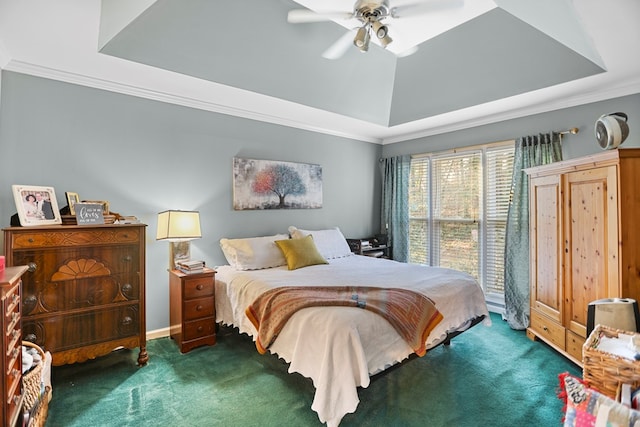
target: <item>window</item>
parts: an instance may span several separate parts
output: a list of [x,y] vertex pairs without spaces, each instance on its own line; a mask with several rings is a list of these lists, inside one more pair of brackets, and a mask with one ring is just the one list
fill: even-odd
[[513,143],[496,145],[489,145],[439,154],[415,156],[411,162],[409,197],[409,262],[452,268],[467,272],[479,280],[488,301],[504,305],[504,249],[506,222],[511,186],[514,148]]

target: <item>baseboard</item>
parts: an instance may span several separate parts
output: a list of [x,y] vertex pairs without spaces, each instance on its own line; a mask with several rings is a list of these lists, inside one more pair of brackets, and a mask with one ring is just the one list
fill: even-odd
[[151,331],[147,331],[146,335],[146,339],[149,340],[160,338],[169,337],[170,335],[170,328],[168,327],[164,327],[166,328],[163,328]]
[[504,317],[505,313],[505,309],[504,305],[496,303],[490,302],[492,301],[487,301],[487,307],[489,312],[491,312],[499,314]]

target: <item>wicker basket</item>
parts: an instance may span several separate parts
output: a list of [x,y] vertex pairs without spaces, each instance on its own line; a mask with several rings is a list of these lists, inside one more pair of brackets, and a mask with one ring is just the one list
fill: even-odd
[[31,347],[37,350],[41,357],[41,362],[23,376],[23,384],[24,406],[28,410],[34,406],[42,394],[42,371],[45,360],[45,352],[37,345],[28,341],[23,341],[22,344],[25,347]]
[[48,404],[51,399],[52,393],[51,387],[47,386],[43,395],[38,399],[33,407],[29,412],[28,422],[27,427],[41,427],[45,426],[48,413]]
[[598,325],[589,336],[583,347],[583,379],[586,380],[591,387],[608,396],[614,399],[617,398],[618,391],[622,384],[630,384],[632,388],[640,388],[640,362],[602,351],[597,348],[601,337],[616,338],[621,334],[634,335],[636,332],[628,332],[612,328],[602,325]]

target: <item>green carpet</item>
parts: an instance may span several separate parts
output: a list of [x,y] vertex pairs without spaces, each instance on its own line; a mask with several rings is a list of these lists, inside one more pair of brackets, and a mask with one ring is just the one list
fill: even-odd
[[[258,354],[252,341],[245,335],[228,333],[218,337],[218,344],[212,347],[202,347],[182,355],[169,337],[148,341],[149,364],[141,369],[136,366],[137,351],[121,350],[100,359],[80,364],[54,367],[52,373],[53,398],[49,406],[48,426],[321,426],[316,414],[310,409],[314,391],[310,381],[296,374],[287,374],[285,364],[273,356]],[[523,331],[513,331],[496,315],[492,314],[493,327],[479,325],[454,339],[451,346],[434,348],[424,357],[407,362],[401,367],[376,378],[368,388],[359,390],[360,402],[356,413],[346,415],[340,426],[551,426],[560,425],[562,403],[556,398],[557,374],[567,371],[580,377],[580,369],[542,343],[530,341]]]

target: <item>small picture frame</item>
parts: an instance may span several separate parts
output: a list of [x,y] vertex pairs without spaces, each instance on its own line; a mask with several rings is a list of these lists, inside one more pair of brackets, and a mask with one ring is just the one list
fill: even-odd
[[82,203],[93,204],[98,204],[102,205],[103,211],[103,215],[109,215],[110,210],[109,203],[108,201],[83,200]]
[[12,185],[12,189],[17,211],[21,226],[33,226],[44,225],[61,224],[62,222],[54,189],[54,187],[22,185]]
[[75,216],[75,207],[74,209],[75,204],[80,202],[79,196],[78,193],[72,192],[65,192],[66,197],[68,206],[69,208],[69,214]]

